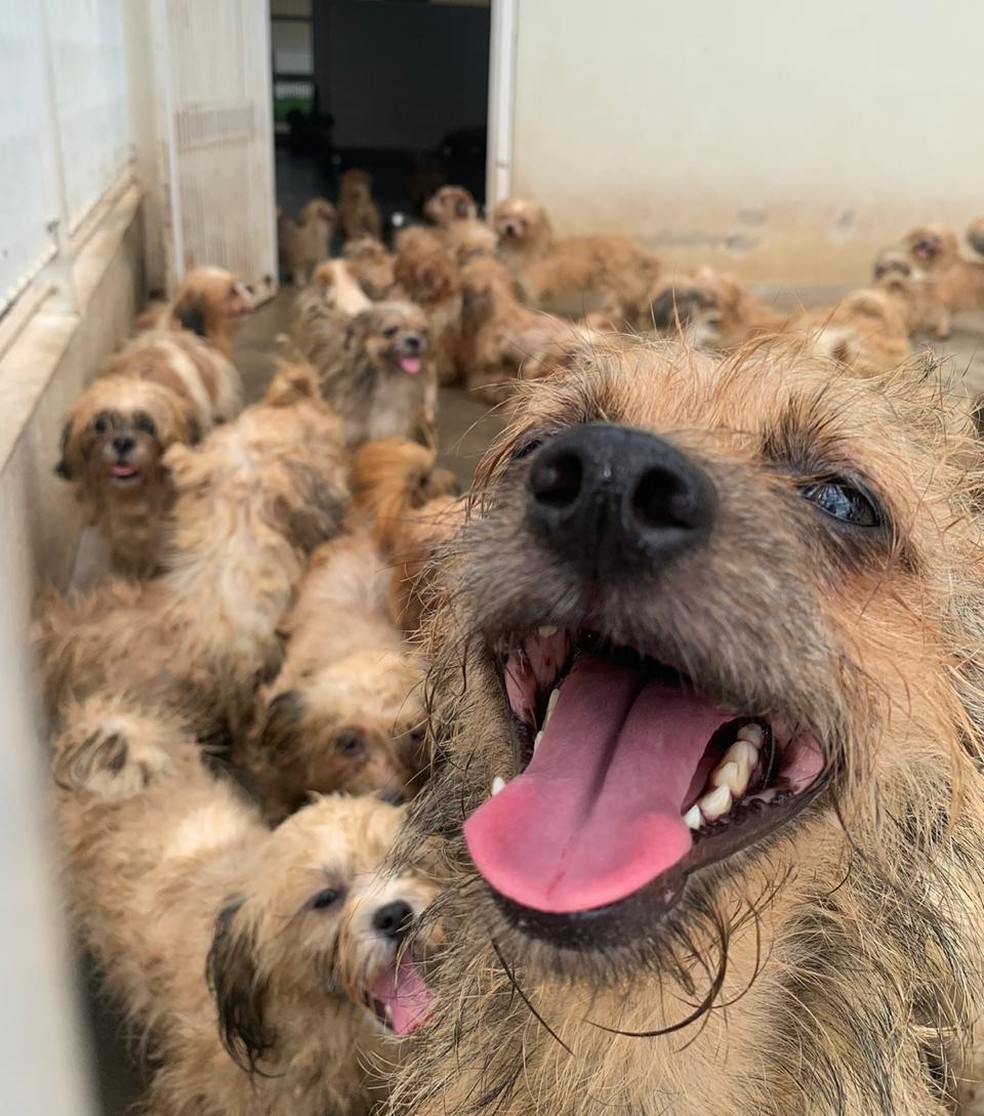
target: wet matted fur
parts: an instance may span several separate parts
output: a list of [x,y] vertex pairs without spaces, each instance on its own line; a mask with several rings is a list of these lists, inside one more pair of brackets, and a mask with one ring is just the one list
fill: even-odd
[[394,1028],[402,1034],[427,1007],[426,989],[409,957],[396,961],[408,928],[435,890],[416,870],[393,877],[375,873],[395,837],[402,811],[373,798],[321,798],[271,833],[232,785],[206,771],[200,750],[172,716],[136,713],[121,702],[98,697],[69,711],[65,732],[54,742],[55,812],[72,911],[83,939],[103,973],[107,990],[120,1004],[152,1072],[146,1111],[163,1116],[363,1116],[384,1087],[383,1074],[399,1059],[400,1042],[376,1018],[395,997]]
[[[433,722],[440,773],[414,805],[409,844],[431,835],[442,843],[447,892],[437,906],[452,942],[436,985],[445,1007],[424,1034],[395,1091],[393,1112],[568,1116],[605,1113],[762,1116],[941,1116],[949,1112],[984,998],[982,910],[984,806],[979,765],[984,699],[984,579],[980,543],[980,452],[964,410],[919,370],[863,381],[776,345],[748,349],[719,364],[668,344],[643,344],[620,351],[594,350],[583,367],[524,388],[517,420],[485,462],[485,488],[444,572],[442,603],[433,625]],[[650,670],[678,700],[746,720],[764,718],[773,762],[754,776],[767,791],[745,830],[695,817],[702,833],[691,851],[636,891],[588,913],[499,898],[477,870],[462,835],[501,887],[504,874],[495,835],[512,848],[508,888],[549,883],[557,811],[589,771],[633,776],[627,791],[644,805],[663,779],[646,756],[687,735],[656,714],[635,767],[618,766],[618,725],[613,749],[563,762],[577,734],[564,688],[531,764],[531,735],[549,703],[541,690],[528,710],[503,675],[504,656],[523,680],[540,670],[548,687],[558,661],[524,662],[517,650],[573,634],[588,669]],[[657,454],[642,490],[616,467],[605,500],[581,506],[573,449],[599,440]],[[619,854],[607,829],[590,827],[598,845],[555,867],[558,887],[576,871],[608,888],[607,866],[641,850],[635,843]],[[678,546],[649,561],[620,561],[611,526],[625,522]],[[563,517],[573,505],[593,519],[594,529],[571,533]],[[629,521],[603,518],[620,496],[631,497]],[[782,773],[795,755],[810,755],[810,774]],[[604,693],[586,718],[615,716]],[[622,824],[621,805],[608,803],[612,833]],[[672,531],[694,529],[686,546]]]
[[196,450],[175,444],[164,458],[176,493],[172,528],[162,559],[162,577],[137,588],[112,578],[86,594],[65,600],[56,595],[47,600],[34,630],[46,695],[54,710],[85,694],[128,692],[159,707],[182,709],[202,736],[239,731],[251,711],[257,679],[272,677],[280,663],[281,648],[276,629],[313,548],[338,531],[348,498],[347,466],[338,419],[318,397],[313,372],[306,364],[282,367],[263,402],[247,408],[235,422],[219,428]]

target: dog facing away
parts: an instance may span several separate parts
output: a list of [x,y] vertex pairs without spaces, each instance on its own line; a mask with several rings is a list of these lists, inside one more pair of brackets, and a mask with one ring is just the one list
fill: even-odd
[[396,1087],[392,1112],[572,1116],[612,1113],[946,1116],[966,1081],[972,1029],[984,1005],[981,737],[984,706],[980,448],[965,410],[919,369],[863,381],[804,354],[802,344],[753,346],[720,362],[664,341],[586,353],[584,367],[524,387],[516,421],[488,457],[470,518],[454,544],[430,638],[437,775],[414,804],[408,849],[430,835],[448,866],[438,913],[450,944],[433,984],[446,1007],[421,1034]]
[[306,359],[314,363],[323,397],[343,421],[346,443],[351,449],[367,440],[391,437],[412,437],[429,444],[436,436],[437,386],[430,346],[429,324],[424,310],[410,302],[390,301],[376,304],[344,323],[331,317],[309,324],[294,336]]
[[107,542],[112,568],[123,575],[141,577],[154,573],[159,565],[164,530],[173,495],[162,457],[171,444],[195,445],[216,423],[231,420],[242,407],[242,386],[238,371],[225,355],[190,332],[171,330],[165,326],[139,334],[109,361],[104,374],[91,382],[68,414],[61,435],[61,454],[55,471],[71,485],[86,524],[97,526]]
[[396,876],[376,875],[400,824],[402,811],[373,798],[334,796],[312,804],[271,833],[230,784],[207,773],[198,747],[169,716],[137,714],[118,702],[98,698],[72,710],[66,730],[54,744],[55,809],[74,918],[104,977],[107,990],[121,1005],[153,1067],[146,1110],[160,1116],[326,1116],[363,1116],[386,1089],[379,1070],[399,1061],[400,1041],[430,1009],[430,995],[404,939],[435,889],[415,870]]
[[314,547],[338,531],[348,500],[347,464],[338,419],[320,399],[310,367],[287,364],[277,374],[264,402],[247,408],[235,422],[219,428],[196,450],[174,444],[163,459],[175,489],[173,520],[162,563],[164,574],[140,586],[110,578],[88,593],[65,600],[56,595],[47,600],[35,626],[35,640],[47,701],[56,714],[75,699],[98,693],[125,693],[152,706],[180,710],[203,741],[235,739],[250,718],[257,683],[276,674],[282,652],[276,630]]
[[339,225],[343,239],[347,241],[362,236],[371,237],[378,241],[382,235],[382,221],[379,208],[372,196],[372,178],[366,171],[352,167],[341,174],[337,212]]
[[281,261],[281,270],[290,277],[295,286],[301,287],[308,282],[317,266],[328,259],[331,253],[331,243],[336,221],[335,207],[326,199],[317,196],[306,202],[299,212],[297,220],[282,215],[278,215],[278,243]]
[[495,208],[493,224],[498,238],[499,254],[523,289],[528,302],[540,308],[582,315],[589,310],[601,310],[635,328],[648,329],[649,304],[660,275],[659,259],[627,238],[611,235],[556,237],[544,206],[529,200],[512,198],[502,202]]
[[346,242],[343,248],[343,257],[351,273],[356,279],[367,296],[374,301],[380,301],[392,297],[395,281],[393,256],[381,241],[371,236],[362,235]]

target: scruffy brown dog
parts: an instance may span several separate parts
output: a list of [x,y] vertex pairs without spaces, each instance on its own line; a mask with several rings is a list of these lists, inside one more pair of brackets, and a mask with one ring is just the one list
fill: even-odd
[[837,361],[858,376],[872,376],[887,372],[902,365],[911,354],[908,323],[905,317],[905,306],[899,302],[893,292],[875,288],[864,288],[851,292],[833,307],[815,311],[795,317],[788,328],[791,333],[806,333],[812,351]]
[[434,986],[444,1006],[409,1057],[392,1106],[397,1113],[580,1116],[609,1113],[946,1116],[984,998],[981,734],[984,729],[984,597],[980,522],[981,452],[965,411],[919,370],[865,382],[803,356],[802,344],[754,346],[720,363],[663,341],[588,354],[586,367],[526,387],[515,423],[486,460],[484,483],[448,568],[432,636],[435,743],[442,772],[416,801],[408,848],[431,835],[449,866],[439,913],[450,944]]
[[397,436],[432,441],[436,433],[437,387],[430,347],[429,327],[425,311],[411,303],[392,301],[379,303],[351,318],[343,332],[336,328],[336,323],[326,318],[320,331],[314,324],[295,336],[306,358],[315,365],[323,397],[343,420],[346,444],[351,448],[369,439]]
[[427,879],[412,870],[395,877],[376,874],[401,822],[401,811],[373,798],[328,797],[308,807],[271,833],[230,785],[205,772],[199,748],[172,717],[136,714],[117,702],[97,699],[71,711],[67,731],[55,741],[56,812],[72,906],[83,939],[104,974],[107,989],[122,1005],[153,1068],[147,1111],[164,1116],[364,1115],[386,1089],[380,1071],[399,1061],[400,1041],[430,1009],[430,994],[404,941],[434,889]]
[[[637,328],[648,328],[650,300],[659,278],[659,260],[626,237],[599,235],[556,238],[544,207],[533,201],[509,198],[496,207],[493,224],[498,238],[499,252],[522,287],[527,301],[542,308],[582,314],[597,308]],[[601,305],[587,305],[596,300]]]
[[342,173],[340,177],[340,186],[337,211],[339,225],[344,241],[363,236],[368,236],[380,240],[382,233],[382,222],[379,209],[372,196],[372,178],[365,170],[353,168]]
[[374,301],[379,301],[391,296],[396,281],[394,274],[394,258],[379,239],[363,235],[346,243],[343,248],[343,255],[349,270],[353,274],[367,296]]
[[255,308],[252,288],[226,269],[210,266],[201,266],[189,271],[178,287],[172,301],[154,304],[140,315],[136,323],[138,329],[163,328],[173,330],[186,330],[203,338],[212,346],[227,357],[231,357],[232,339],[244,318]]
[[436,191],[427,201],[424,206],[424,215],[432,223],[442,229],[446,229],[457,223],[476,220],[478,211],[474,196],[464,187],[453,185],[445,185]]
[[315,268],[331,255],[331,242],[336,220],[335,208],[327,199],[316,197],[306,202],[299,212],[297,220],[281,215],[278,220],[278,242],[282,272],[290,277],[295,286],[300,287],[309,281]]
[[441,385],[453,384],[460,378],[459,357],[461,310],[462,297],[458,269],[439,240],[427,232],[410,229],[400,239],[394,270],[395,279],[405,297],[422,307],[428,315],[436,376]]
[[[913,264],[913,279],[922,287],[922,294],[930,309],[930,318],[934,333],[940,339],[947,339],[951,330],[951,308],[948,299],[959,293],[961,287],[960,274],[963,269],[963,261],[959,260],[958,241],[956,235],[949,229],[939,224],[929,224],[912,230],[903,240],[903,246]],[[953,291],[944,291],[943,279],[955,270],[956,280]]]
[[688,336],[695,347],[710,350],[731,349],[752,337],[780,331],[787,323],[790,316],[773,311],[742,285],[735,276],[704,267],[691,278],[675,279],[658,286],[650,305],[649,327],[669,336],[677,336],[678,331]]
[[338,530],[348,498],[347,467],[338,419],[318,397],[316,381],[310,367],[299,365],[281,368],[263,403],[248,407],[234,423],[216,429],[197,451],[173,444],[164,459],[175,489],[174,521],[162,562],[164,575],[139,587],[111,578],[86,595],[67,600],[52,596],[35,626],[36,647],[48,702],[56,712],[73,700],[95,693],[125,693],[156,708],[178,709],[203,740],[237,738],[252,712],[257,683],[276,674],[282,650],[275,631],[313,548]]
[[884,249],[877,255],[873,265],[872,286],[886,293],[894,302],[905,321],[910,335],[931,332],[938,337],[944,336],[948,325],[940,319],[945,310],[938,297],[934,280],[922,269],[915,266],[908,252],[900,248]]
[[174,495],[161,457],[172,443],[195,444],[217,423],[232,419],[242,407],[242,386],[238,371],[222,352],[190,332],[173,330],[165,325],[137,335],[109,361],[105,374],[92,382],[70,411],[61,434],[61,456],[55,471],[70,483],[87,524],[97,526],[107,542],[112,567],[119,573],[136,577],[151,575],[159,566],[165,521]]

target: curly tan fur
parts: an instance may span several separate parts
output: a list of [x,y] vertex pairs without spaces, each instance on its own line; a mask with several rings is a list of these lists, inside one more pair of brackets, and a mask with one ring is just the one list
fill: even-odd
[[309,806],[271,834],[230,785],[206,772],[199,749],[171,717],[138,715],[119,702],[97,699],[73,709],[54,747],[55,810],[75,920],[104,975],[107,991],[121,1004],[153,1067],[146,1110],[156,1116],[322,1116],[364,1116],[385,1089],[384,1073],[400,1059],[399,1042],[382,1028],[365,1002],[376,979],[393,961],[400,941],[376,929],[373,916],[395,902],[405,902],[412,918],[434,894],[430,882],[413,871],[394,877],[373,875],[396,835],[402,812],[372,798],[330,797]]
[[236,422],[217,429],[196,451],[174,444],[165,457],[176,494],[171,533],[162,562],[166,573],[134,591],[113,579],[80,598],[51,600],[36,625],[36,644],[48,701],[58,711],[73,699],[96,693],[130,693],[135,699],[183,711],[202,738],[239,734],[251,711],[256,682],[278,670],[281,651],[275,628],[288,605],[309,553],[339,528],[348,496],[347,471],[338,420],[318,398],[314,376],[307,366],[287,366],[277,375],[264,402],[247,408]]
[[[864,381],[805,355],[802,344],[752,346],[719,364],[669,343],[593,352],[586,367],[525,387],[516,420],[486,462],[485,484],[449,562],[431,638],[436,759],[444,770],[415,804],[408,846],[428,835],[441,842],[447,892],[438,906],[451,942],[436,986],[447,1007],[422,1035],[396,1090],[392,1112],[568,1116],[623,1112],[797,1116],[943,1116],[973,1092],[970,1035],[984,1004],[982,930],[984,798],[980,770],[984,706],[980,449],[965,413],[922,368]],[[749,715],[781,710],[820,741],[826,769],[817,798],[773,834],[693,873],[673,906],[640,922],[640,932],[616,947],[598,944],[589,920],[579,950],[538,939],[502,911],[466,852],[461,825],[488,797],[493,776],[517,771],[512,715],[503,695],[498,648],[539,625],[591,629],[685,671],[699,694]],[[626,578],[584,583],[532,530],[527,510],[537,445],[586,423],[616,424],[655,435],[702,470],[716,492],[715,520],[704,542]],[[812,502],[818,479],[833,477],[863,486],[884,510],[869,530],[852,533]],[[610,928],[624,924],[620,906],[604,916]]]

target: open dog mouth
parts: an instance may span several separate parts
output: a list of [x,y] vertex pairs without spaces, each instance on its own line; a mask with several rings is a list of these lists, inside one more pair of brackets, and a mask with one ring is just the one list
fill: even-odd
[[124,462],[116,462],[109,467],[109,475],[114,482],[121,483],[133,482],[139,478],[140,470],[134,465]]
[[780,827],[816,796],[824,782],[825,764],[820,745],[810,731],[779,716],[751,716],[727,710],[697,691],[690,679],[629,648],[612,647],[594,633],[541,628],[526,637],[502,660],[505,690],[516,730],[518,773],[511,779],[495,778],[491,798],[468,818],[464,830],[470,855],[508,915],[523,931],[580,946],[597,944],[593,935],[570,934],[563,924],[586,918],[596,924],[604,909],[616,914],[630,900],[645,894],[647,919],[676,905],[689,874],[741,851]]
[[398,1036],[408,1035],[427,1019],[432,1011],[434,997],[409,954],[405,954],[383,968],[373,981],[366,994],[366,1004],[385,1028]]
[[927,240],[921,240],[916,242],[913,248],[913,253],[917,258],[927,261],[932,260],[937,254],[938,248],[935,242]]

